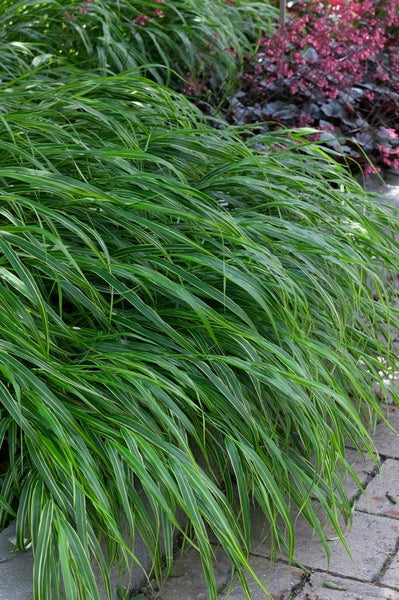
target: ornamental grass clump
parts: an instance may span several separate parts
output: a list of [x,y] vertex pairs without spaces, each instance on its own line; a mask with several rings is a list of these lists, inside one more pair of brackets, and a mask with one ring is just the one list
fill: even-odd
[[55,58],[86,68],[97,69],[103,74],[114,73],[138,67],[145,67],[147,75],[159,82],[171,84],[174,88],[196,89],[209,96],[218,96],[219,103],[222,89],[226,92],[237,82],[244,53],[253,53],[260,35],[266,30],[270,30],[276,11],[269,3],[240,0],[227,3],[223,0],[121,0],[117,2],[106,0],[72,0],[68,2],[29,0],[23,3],[12,0],[0,0],[0,41],[9,42],[32,43],[36,46],[37,60]]
[[[372,388],[394,365],[388,327],[397,325],[397,313],[391,309],[389,275],[398,273],[398,222],[318,147],[304,141],[301,154],[279,148],[278,132],[245,143],[234,129],[217,131],[203,124],[197,111],[182,97],[132,72],[106,78],[72,69],[42,70],[1,86],[0,145],[0,400],[1,406],[0,439],[9,464],[0,478],[0,515],[2,524],[15,516],[18,548],[32,547],[34,558],[34,595],[37,600],[55,600],[63,587],[67,598],[100,598],[93,570],[100,570],[110,596],[109,566],[116,562],[122,570],[133,559],[134,537],[141,533],[151,555],[156,579],[173,564],[173,533],[178,530],[200,553],[211,600],[217,598],[210,537],[216,538],[233,563],[249,598],[250,594],[244,574],[248,566],[251,506],[256,503],[268,524],[274,552],[282,548],[292,559],[295,551],[293,508],[304,516],[327,546],[319,509],[326,515],[345,544],[338,518],[350,519],[351,507],[342,485],[342,468],[351,471],[345,457],[344,442],[371,454],[373,447],[367,423],[374,423],[382,411]],[[187,517],[187,529],[177,523],[178,510]]]

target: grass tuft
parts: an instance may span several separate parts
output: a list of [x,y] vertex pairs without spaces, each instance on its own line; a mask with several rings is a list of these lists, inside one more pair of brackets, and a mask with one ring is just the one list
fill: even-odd
[[373,443],[365,421],[373,422],[382,414],[372,386],[394,362],[387,326],[397,326],[397,314],[391,307],[389,274],[396,275],[398,220],[386,211],[319,147],[302,139],[301,153],[280,148],[278,132],[243,143],[239,130],[211,130],[184,98],[134,72],[105,77],[64,68],[42,69],[3,84],[0,123],[0,355],[0,439],[9,441],[9,467],[0,480],[0,522],[16,515],[18,547],[31,543],[35,558],[34,593],[41,600],[60,598],[60,579],[68,598],[99,598],[92,568],[99,568],[110,595],[109,564],[118,560],[122,569],[132,558],[132,540],[139,533],[147,544],[159,579],[165,554],[167,570],[171,566],[177,509],[186,514],[193,535],[181,531],[200,553],[211,600],[217,597],[209,532],[216,537],[234,563],[249,598],[244,572],[248,565],[251,505],[256,501],[269,524],[274,551],[283,546],[292,559],[295,542],[291,508],[300,510],[328,547],[319,517],[310,498],[317,499],[341,538],[339,515],[350,518],[351,508],[343,489],[339,468],[350,468],[345,459],[345,441],[372,454]]
[[154,0],[98,0],[88,3],[75,0],[69,2],[26,0],[0,0],[0,42],[28,44],[34,48],[33,67],[54,59],[86,69],[93,69],[103,75],[117,73],[141,67],[147,75],[160,83],[167,83],[180,90],[183,85],[203,88],[204,81],[209,89],[206,95],[218,101],[234,87],[242,68],[244,55],[253,53],[257,47],[259,37],[265,30],[271,31],[276,11],[268,2],[254,2],[246,0],[237,0],[233,3],[227,3],[222,0],[176,0],[159,4]]

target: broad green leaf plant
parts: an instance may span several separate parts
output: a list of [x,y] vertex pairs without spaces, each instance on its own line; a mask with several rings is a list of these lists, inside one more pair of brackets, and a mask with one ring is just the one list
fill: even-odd
[[[0,122],[0,442],[9,445],[9,467],[0,479],[0,516],[2,525],[15,517],[19,549],[31,545],[34,556],[34,593],[36,600],[56,600],[64,589],[67,598],[100,598],[94,573],[99,570],[110,598],[109,568],[116,562],[122,571],[133,560],[134,537],[141,534],[152,557],[155,579],[172,568],[174,532],[178,531],[199,551],[211,600],[217,600],[211,540],[215,538],[229,556],[249,598],[247,579],[251,508],[256,503],[268,524],[274,551],[283,548],[291,559],[295,553],[293,509],[301,512],[327,546],[318,508],[322,508],[344,543],[339,517],[350,518],[351,508],[342,484],[342,470],[350,470],[343,445],[348,441],[361,452],[374,453],[370,426],[383,414],[372,385],[383,380],[395,363],[388,331],[399,323],[391,304],[391,279],[398,271],[398,221],[321,149],[294,132],[291,148],[278,132],[244,142],[240,130],[211,128],[184,98],[132,71],[106,77],[68,67],[40,68],[2,84]],[[177,522],[178,511],[186,516],[188,528]]]

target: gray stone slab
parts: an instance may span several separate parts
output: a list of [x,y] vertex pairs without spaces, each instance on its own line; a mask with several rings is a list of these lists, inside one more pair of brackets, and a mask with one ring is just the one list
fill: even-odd
[[386,185],[385,185],[383,189],[379,188],[381,189],[376,192],[384,196],[384,200],[388,199],[394,208],[399,208],[399,186],[397,180],[393,181]]
[[[207,590],[198,553],[192,548],[185,552],[176,560],[171,576],[163,584],[160,590],[160,597],[164,600],[209,600],[209,594]],[[280,563],[273,563],[266,558],[251,555],[249,560],[251,567],[262,584],[277,600],[284,600],[289,597],[292,588],[300,582],[304,572],[295,567],[290,567],[286,564]],[[234,576],[230,561],[221,548],[215,548],[214,566],[217,586],[221,600],[247,600],[245,593],[236,576]],[[253,600],[264,600],[268,597],[252,576],[246,577]]]
[[383,422],[377,425],[374,437],[375,445],[378,451],[382,456],[399,458],[399,408],[395,406],[389,406],[389,422],[394,427],[394,431]]
[[373,176],[366,179],[364,183],[367,189],[379,195],[384,201],[389,200],[393,207],[399,207],[399,174],[397,170],[390,170],[383,174],[383,179],[379,176]]
[[[363,489],[364,489],[372,477],[374,476],[378,469],[378,467],[369,455],[362,457],[356,450],[350,449],[346,449],[346,455],[348,462],[354,470],[358,478]],[[346,474],[343,477],[344,488],[348,498],[352,499],[360,494],[361,490],[352,477]]]
[[10,560],[0,564],[0,600],[32,600],[32,575],[33,561],[31,553],[18,553]]
[[[399,534],[399,521],[389,518],[355,511],[353,519],[353,526],[345,535],[345,539],[351,552],[352,559],[347,553],[341,541],[337,538],[336,534],[332,534],[328,543],[330,550],[330,562],[328,563],[322,544],[312,529],[302,517],[298,518],[296,522],[296,547],[295,556],[298,564],[311,569],[329,571],[339,576],[359,578],[365,581],[372,581],[374,577],[378,575],[387,557],[394,553],[397,539]],[[254,545],[254,550],[259,555],[270,556],[270,545],[267,538],[262,538],[258,536],[257,545]],[[278,558],[285,558],[282,554]]]
[[394,213],[396,213],[396,209],[399,208],[399,186],[390,184],[374,191],[381,196],[381,203],[387,204],[391,207]]
[[14,552],[15,538],[15,526],[12,524],[0,533],[0,600],[32,600],[32,579],[33,559],[31,551],[23,552]]
[[386,184],[395,186],[399,188],[399,169],[387,169],[385,173],[384,174],[384,180]]
[[[189,548],[180,555],[176,560],[173,567],[172,574],[163,584],[161,590],[161,600],[209,600],[209,595],[206,586],[201,563],[198,553],[193,548]],[[219,547],[215,547],[214,562],[215,575],[217,587],[221,590],[226,588],[230,584],[232,577],[232,568],[231,563],[227,556]]]
[[14,550],[15,540],[15,523],[13,523],[1,531],[0,536],[0,563],[9,558],[11,554]]
[[383,464],[380,471],[370,482],[367,487],[365,493],[361,497],[356,504],[356,509],[376,514],[383,514],[395,518],[399,518],[399,459],[387,459]]
[[[296,596],[296,600],[399,600],[399,592],[374,584],[365,583],[349,579],[335,577],[328,574],[314,573],[300,594]],[[331,589],[334,585],[337,589]]]
[[399,553],[396,553],[391,564],[390,565],[383,576],[380,579],[381,584],[394,587],[399,589]]
[[[274,600],[284,600],[288,599],[294,587],[298,585],[303,577],[303,572],[299,569],[280,563],[272,563],[267,559],[260,557],[251,556],[250,560],[250,564],[252,568],[261,582],[267,589]],[[239,582],[230,589],[226,590],[226,593],[221,595],[221,600],[248,600]],[[248,577],[248,582],[252,600],[263,600],[270,599],[252,577]]]

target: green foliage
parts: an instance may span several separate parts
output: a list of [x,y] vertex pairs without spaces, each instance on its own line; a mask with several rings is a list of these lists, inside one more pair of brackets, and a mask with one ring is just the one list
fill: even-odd
[[210,129],[185,99],[133,72],[106,77],[63,68],[46,71],[42,68],[1,86],[0,145],[0,354],[1,439],[9,442],[10,465],[2,480],[0,503],[2,521],[16,514],[18,546],[31,542],[35,557],[34,592],[39,600],[58,599],[60,575],[68,598],[98,598],[91,565],[97,563],[109,591],[109,563],[133,559],[131,541],[139,531],[148,546],[158,578],[162,567],[160,533],[165,540],[166,569],[171,567],[177,508],[185,512],[193,535],[187,539],[200,553],[211,599],[217,598],[209,534],[215,535],[235,565],[245,589],[251,506],[255,500],[269,524],[275,551],[282,546],[293,556],[295,535],[290,508],[297,507],[326,542],[313,499],[317,499],[344,542],[338,523],[339,515],[350,518],[350,506],[343,490],[340,469],[346,465],[344,441],[371,453],[372,442],[363,420],[374,421],[381,411],[371,387],[392,361],[387,325],[397,325],[397,315],[390,307],[389,273],[397,274],[399,221],[385,210],[319,148],[303,140],[300,152],[281,148],[279,133],[243,141],[239,131]]
[[171,82],[176,86],[182,86],[182,78],[196,81],[205,79],[218,90],[220,97],[220,88],[230,86],[237,76],[244,52],[253,52],[262,31],[270,28],[275,11],[268,2],[252,2],[238,0],[233,7],[220,0],[175,0],[171,2],[160,3],[155,0],[105,0],[60,2],[56,0],[30,1],[0,0],[0,42],[18,42],[35,44],[37,53],[53,56],[84,68],[99,69],[102,74],[115,73],[145,65],[147,74],[159,82]]
[[234,80],[244,52],[251,48],[273,13],[267,2],[185,0],[170,2],[0,2],[0,158],[0,448],[8,451],[8,468],[0,477],[0,526],[16,516],[18,547],[31,544],[34,554],[34,595],[39,600],[57,600],[63,587],[67,598],[98,598],[94,572],[99,570],[110,595],[109,566],[116,562],[122,571],[134,557],[134,537],[140,534],[149,548],[156,578],[171,568],[177,512],[184,513],[189,526],[180,533],[199,550],[211,600],[216,598],[210,537],[215,535],[230,557],[248,594],[244,572],[248,565],[251,506],[256,502],[269,524],[273,547],[294,554],[293,507],[301,511],[325,543],[318,507],[325,512],[344,543],[338,518],[350,518],[351,508],[342,487],[341,470],[347,468],[344,441],[371,454],[373,449],[368,427],[382,414],[373,389],[395,363],[388,332],[399,323],[392,307],[390,276],[396,277],[399,221],[377,203],[318,146],[305,141],[304,133],[292,132],[292,146],[277,132],[253,138],[248,130],[210,126],[184,97],[159,84],[160,80],[179,87],[179,78],[207,79],[215,89]]

